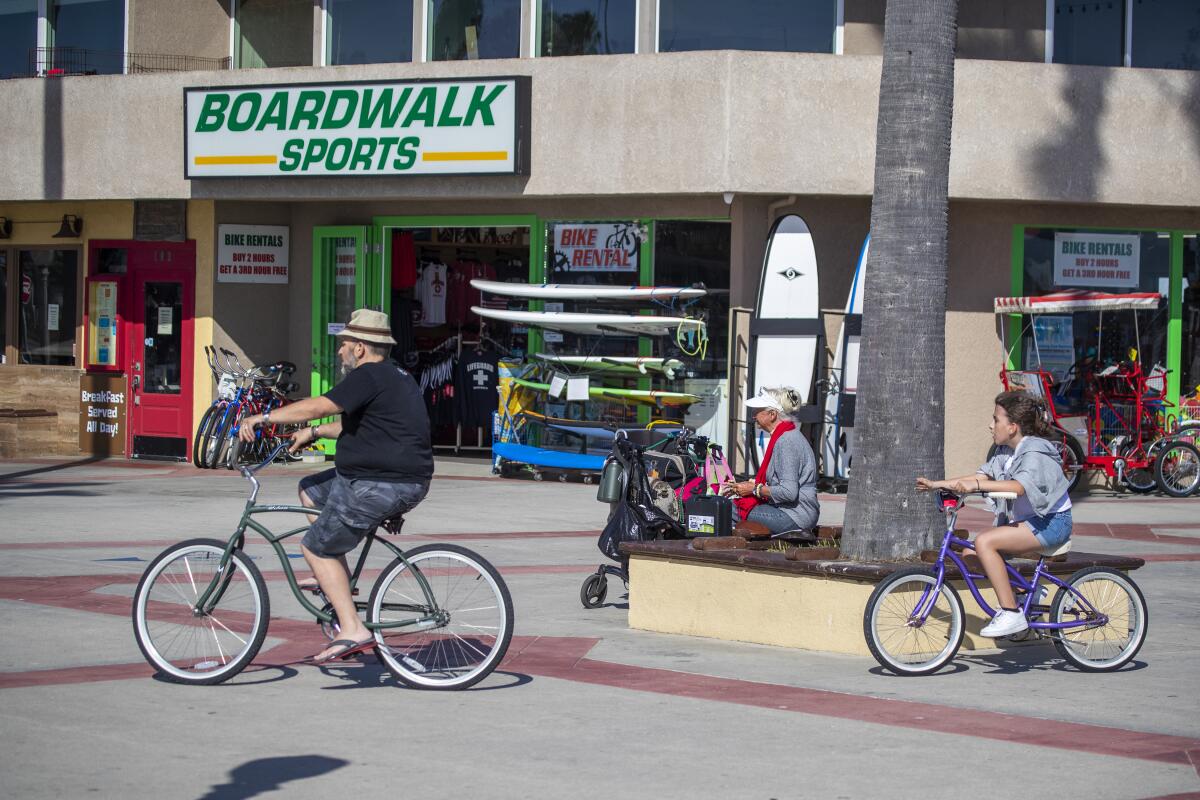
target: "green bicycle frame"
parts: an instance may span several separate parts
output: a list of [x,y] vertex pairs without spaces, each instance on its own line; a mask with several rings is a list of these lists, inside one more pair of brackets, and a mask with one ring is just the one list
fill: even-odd
[[[310,526],[306,525],[276,535],[262,524],[251,518],[256,514],[283,512],[312,514],[314,509],[302,506],[286,505],[256,505],[257,485],[243,512],[237,528],[226,545],[216,574],[193,608],[193,613],[199,615],[211,613],[225,592],[234,573],[228,568],[234,552],[243,548],[247,528],[254,530],[271,544],[279,559],[293,594],[302,607],[320,622],[332,623],[333,615],[318,608],[305,597],[297,582],[286,552],[280,543],[284,540],[308,530]],[[367,538],[350,579],[350,586],[353,591],[362,572],[370,547],[374,541],[381,541],[415,576],[429,604],[423,607],[404,604],[385,604],[390,610],[409,611],[424,615],[414,619],[382,623],[364,622],[369,631],[413,626],[432,627],[443,623],[444,612],[439,609],[427,580],[420,570],[409,562],[401,549],[386,539],[380,539],[373,530]],[[356,610],[362,611],[366,609],[368,603],[355,601]]]

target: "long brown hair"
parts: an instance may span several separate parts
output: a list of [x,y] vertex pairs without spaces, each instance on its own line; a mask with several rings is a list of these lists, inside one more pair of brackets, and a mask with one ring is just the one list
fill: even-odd
[[1048,411],[1046,403],[1042,399],[1023,391],[1007,391],[995,396],[995,405],[1003,408],[1010,421],[1018,426],[1024,435],[1031,435],[1046,438],[1052,435],[1053,431],[1048,421]]

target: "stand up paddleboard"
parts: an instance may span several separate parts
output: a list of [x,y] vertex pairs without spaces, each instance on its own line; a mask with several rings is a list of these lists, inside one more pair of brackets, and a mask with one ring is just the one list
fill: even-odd
[[663,373],[668,379],[673,379],[676,372],[685,366],[683,362],[676,359],[668,359],[653,357],[631,356],[564,356],[542,353],[536,353],[534,357],[545,362],[566,368],[583,369],[598,372],[644,374],[651,372]]
[[821,475],[841,481],[848,479],[855,442],[854,421],[863,305],[870,240],[869,234],[862,247],[855,271],[853,282],[847,301],[834,356],[833,381],[825,405],[825,423],[822,431],[821,454]]
[[685,332],[703,329],[704,323],[699,320],[681,317],[595,313],[524,311],[485,308],[473,305],[471,311],[481,317],[516,324],[534,326],[552,330],[587,334],[618,333],[622,334],[663,336],[672,335],[683,325]]
[[[677,406],[685,406],[701,400],[699,396],[689,393],[652,390],[609,388],[611,387],[589,387],[589,396],[596,398],[631,401],[654,405]],[[512,383],[535,392],[547,393],[551,390],[549,384],[518,378],[513,378]]]
[[545,300],[569,300],[666,301],[682,299],[696,299],[707,295],[705,288],[621,286],[565,284],[524,284],[472,279],[471,286],[486,293],[506,296]]
[[[822,332],[819,311],[817,262],[812,237],[806,224],[798,215],[788,215],[776,220],[769,236],[754,318],[751,322],[750,364],[748,397],[767,387],[789,387],[798,391],[805,406],[813,401],[813,386]],[[752,418],[747,421],[747,451],[755,467],[759,464],[768,439],[759,435]],[[802,412],[800,421],[810,421]]]

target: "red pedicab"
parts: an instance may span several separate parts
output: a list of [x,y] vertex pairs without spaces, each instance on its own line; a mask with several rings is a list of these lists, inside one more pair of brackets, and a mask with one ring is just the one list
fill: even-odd
[[[1140,344],[1136,311],[1157,309],[1162,297],[1156,293],[1111,294],[1084,290],[1068,290],[1044,296],[995,298],[994,310],[997,315],[1022,314],[1030,316],[1033,364],[1025,370],[1009,370],[1012,352],[1007,343],[1006,325],[1001,325],[1007,365],[1000,374],[1005,390],[1022,389],[1045,399],[1051,423],[1061,437],[1057,444],[1073,491],[1084,469],[1102,471],[1109,479],[1136,492],[1148,492],[1157,487],[1170,496],[1184,497],[1200,488],[1200,452],[1187,438],[1195,433],[1193,421],[1180,424],[1167,398],[1167,371],[1160,364],[1145,373],[1139,360]],[[1077,361],[1071,336],[1048,347],[1039,342],[1037,315],[1062,315],[1088,311],[1101,313],[1096,358]],[[1133,311],[1136,346],[1125,359],[1104,363],[1101,348],[1104,312]],[[1042,352],[1048,349],[1071,363],[1057,374],[1043,363]],[[1078,380],[1083,388],[1074,404],[1066,402],[1069,387]],[[1014,347],[1024,339],[1023,334],[1013,343]]]

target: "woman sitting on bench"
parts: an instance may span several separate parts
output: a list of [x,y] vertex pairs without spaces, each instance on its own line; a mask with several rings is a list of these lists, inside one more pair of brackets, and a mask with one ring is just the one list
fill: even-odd
[[736,498],[734,502],[742,519],[765,525],[774,536],[799,529],[810,530],[817,525],[820,510],[817,495],[817,462],[811,446],[788,416],[800,406],[798,393],[788,388],[766,388],[745,403],[753,411],[755,422],[770,438],[754,480],[725,483],[721,493]]

